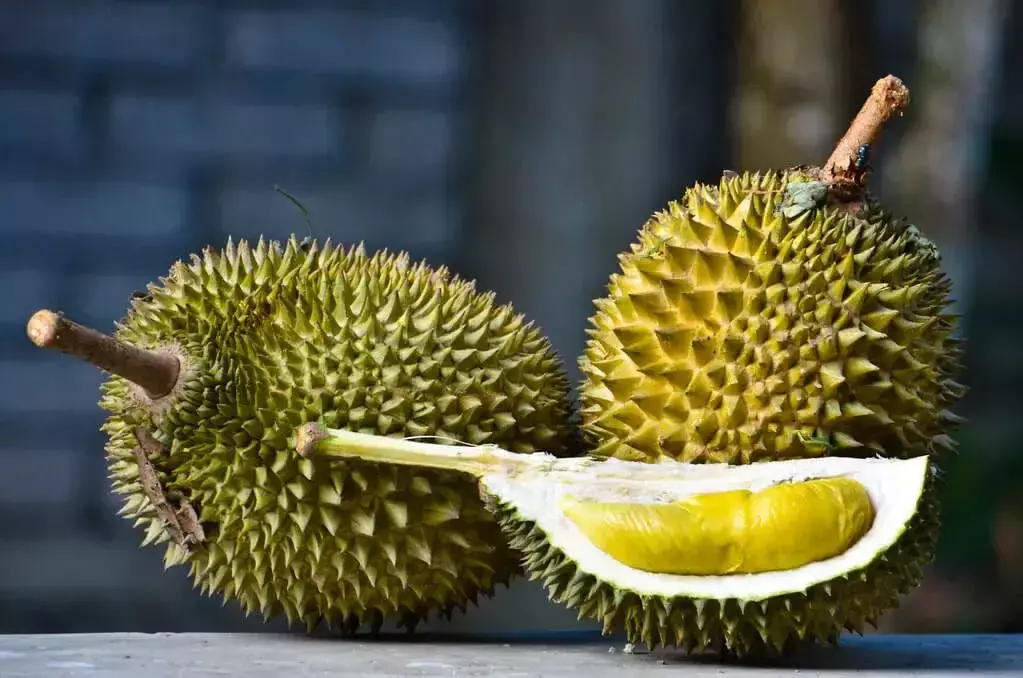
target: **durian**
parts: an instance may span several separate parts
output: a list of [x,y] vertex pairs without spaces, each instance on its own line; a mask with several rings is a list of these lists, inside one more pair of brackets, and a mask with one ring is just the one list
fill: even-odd
[[679,462],[664,456],[654,463],[600,458],[558,458],[542,453],[514,454],[493,446],[434,444],[357,433],[310,423],[300,429],[296,449],[304,458],[394,464],[459,471],[477,478],[480,495],[499,519],[510,544],[521,552],[529,576],[542,581],[552,599],[600,622],[607,633],[624,627],[629,642],[743,656],[785,653],[805,643],[836,643],[844,630],[858,631],[897,604],[897,598],[920,576],[920,562],[934,547],[932,487],[935,472],[928,454],[907,458],[819,457],[738,465]]
[[[922,567],[933,560],[940,522],[936,490],[941,451],[955,449],[950,430],[963,420],[951,411],[965,390],[956,380],[961,367],[947,274],[942,270],[939,250],[913,226],[889,213],[867,190],[867,151],[884,123],[909,101],[903,82],[890,75],[879,82],[824,166],[751,173],[726,172],[715,187],[697,183],[640,229],[639,242],[620,257],[620,271],[611,277],[608,296],[598,300],[581,366],[581,426],[592,457],[659,465],[669,460],[713,467],[751,466],[755,478],[770,478],[779,465],[818,458],[827,469],[845,468],[856,459],[928,459],[926,483],[898,479],[903,465],[871,462],[870,469],[889,490],[904,480],[914,499],[914,514],[898,514],[898,539],[852,567],[832,569],[813,564],[790,571],[777,591],[756,588],[762,574],[689,576],[686,586],[629,574],[605,560],[598,565],[565,547],[556,524],[534,507],[506,500],[499,511],[515,546],[526,553],[531,575],[543,580],[553,598],[607,624],[623,622],[633,640],[695,648],[710,644],[740,654],[780,649],[791,639],[837,640],[840,630],[862,633],[922,580]],[[787,532],[790,560],[820,538],[814,531]],[[883,505],[873,525],[886,524]],[[756,534],[743,546],[756,552]],[[827,510],[808,501],[807,512]],[[810,575],[826,569],[826,580]],[[840,556],[824,562],[848,563]]]
[[114,491],[124,497],[122,513],[143,529],[145,544],[163,544],[166,566],[186,564],[196,585],[268,618],[279,615],[311,627],[322,621],[347,633],[391,619],[410,627],[431,613],[447,614],[491,593],[521,570],[494,517],[481,505],[473,483],[457,472],[354,464],[343,467],[298,457],[293,452],[295,428],[308,419],[357,431],[402,437],[428,434],[526,452],[542,449],[566,455],[576,430],[572,422],[567,378],[547,339],[520,314],[442,268],[412,263],[406,255],[291,240],[233,244],[174,265],[168,277],[136,297],[112,339],[44,310],[30,320],[28,332],[36,343],[83,357],[113,373],[102,388],[109,471]]
[[580,391],[581,426],[593,455],[652,461],[664,456],[680,460],[742,463],[833,454],[914,456],[952,447],[948,428],[960,419],[950,410],[964,390],[956,381],[960,355],[950,303],[950,280],[942,269],[938,249],[910,224],[892,215],[865,190],[864,150],[880,123],[909,100],[903,84],[891,76],[882,80],[825,168],[800,167],[779,171],[728,173],[715,185],[697,183],[641,227],[637,241],[619,257],[620,270],[611,276],[607,296],[596,301],[585,351],[578,361],[584,378]]

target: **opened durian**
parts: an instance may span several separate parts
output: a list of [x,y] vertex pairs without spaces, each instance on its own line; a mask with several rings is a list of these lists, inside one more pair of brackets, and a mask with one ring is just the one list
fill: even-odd
[[[553,518],[512,492],[501,506],[503,525],[515,535],[512,544],[526,553],[531,574],[543,580],[552,598],[606,624],[623,623],[633,640],[696,647],[712,644],[740,654],[781,647],[794,637],[836,641],[840,630],[861,632],[921,581],[922,567],[933,559],[940,523],[934,483],[921,467],[872,462],[860,467],[851,458],[927,459],[936,472],[939,451],[955,448],[948,431],[962,420],[951,411],[965,389],[955,381],[960,367],[948,278],[941,268],[938,249],[910,225],[892,216],[870,195],[866,185],[868,150],[884,122],[908,103],[908,91],[896,77],[881,78],[825,166],[756,173],[726,173],[716,186],[698,184],[642,227],[638,243],[620,257],[621,271],[612,276],[608,296],[599,300],[581,366],[581,426],[594,457],[643,463],[669,460],[712,465],[752,465],[751,478],[770,479],[782,470],[818,467],[783,464],[817,458],[825,469],[862,468],[890,492],[906,481],[915,512],[885,517],[886,506],[875,506],[875,525],[899,524],[882,548],[862,550],[875,528],[849,551],[866,556],[854,564],[842,555],[775,575],[759,572],[721,576],[712,568],[675,576],[663,563],[656,578],[584,554],[588,549],[564,517]],[[770,562],[796,562],[805,549],[828,546],[813,518],[831,521],[834,509],[808,498],[801,509],[808,526],[783,528],[783,513],[773,516],[776,534],[740,537],[743,567],[753,568],[766,544],[779,548]],[[613,542],[615,509],[602,509],[587,518],[593,543]],[[734,537],[720,519],[680,520],[697,540],[705,530],[719,529]],[[660,546],[657,534],[649,531],[633,555],[636,564]],[[844,512],[846,523],[833,522],[833,539],[860,522]],[[919,484],[901,474],[907,468],[919,469]],[[851,488],[833,488],[829,490],[844,498]],[[726,552],[717,566],[736,562]],[[759,507],[770,499],[747,499]]]
[[295,446],[303,458],[455,470],[477,478],[480,494],[499,518],[511,545],[521,551],[530,577],[542,580],[553,598],[602,623],[606,633],[624,627],[630,642],[680,647],[688,652],[710,650],[738,655],[780,653],[810,641],[835,642],[844,630],[858,630],[895,605],[907,582],[919,576],[919,564],[932,548],[934,511],[930,505],[933,470],[927,454],[906,459],[826,457],[736,465],[687,463],[664,458],[655,463],[595,458],[558,459],[545,453],[516,454],[497,448],[423,443],[357,433],[310,423],[300,429]]
[[167,278],[137,297],[112,339],[43,310],[31,319],[28,330],[35,343],[80,356],[114,374],[102,388],[109,469],[114,491],[125,497],[122,513],[144,528],[146,544],[164,544],[166,565],[187,564],[196,583],[268,618],[281,613],[310,627],[323,620],[350,633],[365,623],[377,629],[386,617],[411,627],[431,612],[447,613],[491,592],[521,569],[492,515],[484,509],[470,479],[445,471],[359,465],[340,467],[300,458],[290,449],[296,427],[308,419],[379,435],[412,436],[427,434],[526,452],[541,449],[563,454],[575,431],[569,419],[568,381],[546,338],[512,309],[442,269],[411,263],[406,255],[301,243],[292,238],[287,242],[238,243],[176,264]]
[[948,277],[942,269],[938,250],[911,225],[897,219],[869,196],[865,186],[867,150],[881,123],[905,104],[909,92],[892,76],[879,81],[861,113],[824,168],[803,167],[759,173],[728,173],[715,185],[696,184],[645,224],[630,251],[619,256],[620,271],[611,276],[608,296],[597,301],[585,352],[578,361],[585,380],[580,391],[582,428],[594,455],[639,460],[674,459],[733,463],[837,454],[913,456],[953,447],[948,428],[960,419],[950,411],[964,389],[954,380],[960,368]]

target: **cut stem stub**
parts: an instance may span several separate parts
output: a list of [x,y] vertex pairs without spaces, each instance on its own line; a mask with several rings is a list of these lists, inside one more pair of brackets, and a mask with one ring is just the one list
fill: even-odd
[[98,331],[80,325],[66,318],[62,314],[47,310],[40,310],[33,315],[27,325],[27,335],[37,347],[55,350],[81,359],[101,369],[130,381],[142,388],[151,399],[156,400],[170,393],[177,383],[181,369],[180,361],[174,355],[139,348]]
[[888,75],[876,82],[869,96],[839,142],[821,171],[821,179],[827,183],[859,183],[862,173],[858,171],[857,166],[861,146],[870,145],[879,135],[884,125],[891,117],[902,113],[910,98],[908,89],[902,81],[893,75]]

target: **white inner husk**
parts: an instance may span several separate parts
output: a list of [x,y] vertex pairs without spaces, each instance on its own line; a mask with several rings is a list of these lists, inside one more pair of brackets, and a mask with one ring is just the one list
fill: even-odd
[[[621,588],[641,594],[704,598],[758,600],[782,594],[801,591],[866,566],[898,540],[916,511],[929,470],[928,459],[924,456],[906,460],[831,458],[770,462],[739,466],[669,462],[638,465],[612,460],[599,464],[603,471],[597,479],[581,467],[577,473],[532,471],[515,475],[491,474],[481,480],[482,488],[516,509],[522,519],[534,522],[546,533],[551,544],[565,553],[580,569]],[[563,495],[607,501],[673,502],[687,495],[745,488],[756,491],[778,483],[840,476],[852,478],[864,485],[874,505],[876,516],[871,528],[852,548],[835,557],[789,570],[764,573],[703,576],[652,573],[631,568],[600,550],[560,511],[559,501]],[[629,478],[612,477],[617,466]]]

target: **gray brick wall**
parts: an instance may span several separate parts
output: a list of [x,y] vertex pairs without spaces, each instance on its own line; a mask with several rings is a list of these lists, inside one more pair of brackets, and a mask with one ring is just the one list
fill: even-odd
[[211,8],[224,3],[166,2],[112,2],[104,0],[49,0],[43,3],[26,0],[6,0],[0,8],[0,54],[12,58],[56,60],[73,69],[85,69],[123,63],[135,67],[158,66],[202,66],[212,47],[209,41],[197,38],[212,33],[210,22],[217,11]]
[[0,530],[0,632],[256,627],[192,590],[182,572],[163,572],[158,549],[138,550],[130,523],[119,518],[105,478],[97,389],[102,377],[93,368],[35,350],[24,336],[24,322],[37,307],[60,308],[84,322],[107,330],[124,311],[130,293],[164,273],[174,260],[230,236],[252,239],[306,231],[300,212],[273,188],[280,184],[308,205],[316,236],[402,250],[446,264],[458,242],[462,198],[450,184],[457,167],[466,76],[464,3],[452,0],[296,1],[290,2],[170,0],[5,0],[0,6],[0,282],[5,301],[0,308]]
[[[370,75],[382,79],[448,82],[458,77],[461,68],[457,30],[447,22],[429,17],[395,17],[383,22],[369,13],[343,12],[325,10],[289,11],[239,11],[227,17],[226,61],[232,66],[333,75]],[[428,8],[435,4],[422,3]]]

